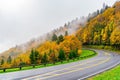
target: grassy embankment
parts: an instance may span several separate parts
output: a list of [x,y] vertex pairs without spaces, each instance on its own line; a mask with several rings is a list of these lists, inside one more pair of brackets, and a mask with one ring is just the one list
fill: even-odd
[[120,54],[120,50],[117,49],[111,46],[99,45],[86,45],[82,47],[86,48],[90,48],[99,49],[112,51],[116,52]]
[[52,64],[47,64],[46,66],[42,65],[35,66],[35,68],[32,67],[34,66],[22,67],[22,70],[18,69],[20,68],[7,69],[6,68],[6,72],[3,72],[3,70],[0,70],[0,73],[12,72],[17,71],[27,70],[31,69],[42,68],[52,66],[58,65],[65,64],[77,61],[87,59],[92,57],[96,55],[97,55],[97,53],[91,50],[89,50],[83,49],[82,52],[81,57],[80,55],[79,59],[69,60],[69,62],[66,60],[62,62],[64,63],[58,62],[57,62],[54,64],[50,63]]
[[100,74],[87,79],[88,80],[120,80],[120,65],[108,71],[104,72]]

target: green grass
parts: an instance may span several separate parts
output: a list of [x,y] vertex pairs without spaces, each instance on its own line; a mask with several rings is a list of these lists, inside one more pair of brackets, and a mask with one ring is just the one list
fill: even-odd
[[94,51],[90,50],[83,49],[82,51],[82,55],[79,57],[83,57],[91,55],[96,54]]
[[99,45],[85,45],[82,47],[86,48],[90,48],[99,49],[112,51],[116,52],[120,54],[120,50],[117,49],[111,46]]
[[82,60],[93,57],[93,56],[97,55],[97,53],[91,50],[89,50],[83,49],[82,52],[81,57],[80,55],[79,59],[69,60],[69,62],[66,60],[62,62],[64,63],[58,62],[57,62],[54,64],[51,63],[50,65],[50,63],[46,65],[47,66],[41,65],[35,66],[35,68],[32,67],[34,66],[22,67],[22,70],[18,69],[20,68],[7,69],[6,68],[6,72],[3,72],[3,70],[0,70],[0,73],[4,73],[18,71],[27,70],[31,69],[42,68],[52,66],[58,65],[65,64],[73,62]]
[[120,65],[108,71],[102,73],[93,77],[92,77],[87,80],[120,80]]

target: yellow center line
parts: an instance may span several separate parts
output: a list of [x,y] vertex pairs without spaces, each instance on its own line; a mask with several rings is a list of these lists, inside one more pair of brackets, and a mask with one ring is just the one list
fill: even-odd
[[96,60],[100,60],[101,59],[97,59],[93,61],[88,61],[88,62],[76,65],[70,67],[64,68],[50,72],[39,75],[34,76],[23,79],[21,80],[26,80],[37,77],[40,76],[38,77],[46,75],[60,71],[67,70],[78,66],[87,64],[93,62],[98,61]]
[[[67,70],[78,66],[87,64],[93,62],[97,61],[95,60],[99,60],[101,59],[96,59],[93,61],[89,61],[85,63],[80,64],[69,67],[57,70],[50,72],[39,75],[34,76],[22,79],[23,80],[27,80],[33,78],[42,76],[46,75],[60,71]],[[105,54],[106,56],[106,53]]]
[[89,68],[91,68],[104,63],[110,60],[111,57],[109,57],[109,58],[105,60],[91,66],[86,67],[73,70],[67,72],[59,73],[61,74],[56,74],[49,76],[37,79],[36,80],[46,79],[49,78],[58,76],[70,73],[82,70]]

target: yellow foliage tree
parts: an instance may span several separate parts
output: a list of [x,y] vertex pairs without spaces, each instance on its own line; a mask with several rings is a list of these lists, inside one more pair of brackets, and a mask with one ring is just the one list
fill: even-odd
[[26,64],[30,64],[30,60],[28,54],[22,54],[17,57],[21,60],[21,62]]
[[120,26],[118,27],[113,31],[111,35],[110,40],[113,45],[120,45]]
[[58,46],[56,42],[53,42],[47,41],[41,45],[37,50],[42,54],[47,53],[49,53],[50,50],[54,50],[55,53],[59,52],[58,51]]
[[0,67],[3,68],[10,68],[11,66],[11,64],[9,64],[6,62]]
[[[81,50],[82,44],[81,43],[76,36],[72,35],[70,36],[66,36],[63,42],[61,43],[60,43],[59,47],[64,50],[67,55],[67,57],[70,52],[70,50],[77,50],[75,49]],[[79,53],[80,55],[80,52]]]

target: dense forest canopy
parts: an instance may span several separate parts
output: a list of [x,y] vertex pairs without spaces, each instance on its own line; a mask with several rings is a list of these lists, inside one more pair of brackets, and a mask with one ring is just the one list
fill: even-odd
[[81,40],[84,45],[105,45],[112,46],[117,49],[120,49],[120,2],[116,2],[113,7],[107,7],[107,8],[104,12],[100,13],[94,18],[93,18],[90,20],[89,21],[86,26],[80,29],[81,30],[78,30],[77,34],[76,34],[79,39]]

